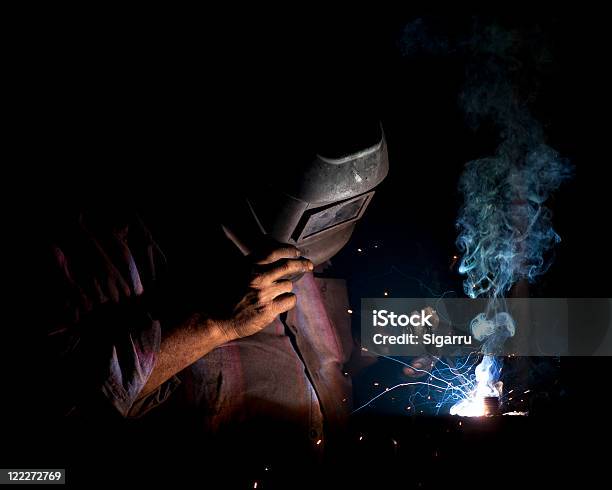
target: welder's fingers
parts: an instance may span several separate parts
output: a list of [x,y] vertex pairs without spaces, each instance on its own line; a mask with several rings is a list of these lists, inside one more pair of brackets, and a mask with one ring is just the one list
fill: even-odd
[[308,259],[282,259],[271,264],[267,264],[264,266],[259,268],[259,272],[256,272],[251,285],[257,288],[265,287],[284,277],[306,272],[314,270],[314,265]]
[[292,259],[300,256],[301,252],[295,247],[288,245],[286,246],[280,247],[262,254],[258,254],[254,259],[255,263],[260,265],[273,263],[282,259]]
[[114,302],[119,302],[122,297],[129,297],[131,293],[128,282],[124,278],[121,273],[102,248],[99,248],[100,257],[99,258],[104,268],[103,282],[107,293]]
[[295,307],[297,300],[295,294],[291,293],[286,293],[276,297],[272,302],[271,306],[273,313],[275,316],[280,314],[286,312]]
[[277,297],[283,294],[290,293],[293,289],[293,283],[288,280],[280,280],[282,281],[277,281],[269,286],[259,291],[261,303],[269,303]]
[[124,279],[115,262],[109,255],[108,248],[104,246],[103,242],[82,223],[79,224],[83,239],[82,241],[88,257],[88,267],[91,267],[91,272],[97,281],[97,287],[101,289],[102,294],[112,301],[117,302],[123,297],[129,297],[131,292],[128,282]]
[[117,302],[123,297],[129,297],[130,293],[129,286],[118,269],[95,239],[85,236],[78,249],[80,254],[74,254],[73,266],[74,280],[86,291],[88,295],[95,303],[102,304],[109,301]]
[[428,373],[426,373],[422,370],[412,369],[414,368],[409,367],[405,367],[403,368],[403,372],[407,377],[414,378],[419,378],[424,376]]
[[413,378],[418,378],[429,374],[433,368],[435,364],[435,360],[433,357],[425,355],[427,356],[422,356],[416,359],[411,362],[409,367],[407,366],[403,368],[403,371],[406,376]]

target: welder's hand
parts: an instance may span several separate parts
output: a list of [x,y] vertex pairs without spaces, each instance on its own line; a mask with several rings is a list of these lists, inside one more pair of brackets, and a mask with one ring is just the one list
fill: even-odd
[[412,378],[420,378],[424,376],[429,375],[438,361],[432,356],[428,354],[414,359],[410,362],[410,366],[403,367],[403,372],[407,377]]
[[219,321],[219,325],[226,342],[255,334],[268,325],[280,314],[292,309],[295,305],[297,300],[292,291],[293,287],[292,282],[283,278],[292,275],[312,271],[314,266],[309,260],[301,258],[299,250],[290,246],[285,246],[280,248],[276,248],[263,256],[251,259],[253,266],[243,295],[232,311],[230,318]]
[[[106,303],[120,303],[131,297],[140,296],[144,291],[144,284],[151,283],[154,276],[159,273],[162,255],[156,247],[148,231],[135,215],[116,225],[109,218],[110,224],[100,225],[97,219],[80,212],[78,218],[70,221],[65,225],[58,244],[53,244],[51,265],[45,285],[48,290],[48,296],[55,298],[53,302],[66,318],[78,319],[81,315]],[[135,257],[142,258],[137,266]]]

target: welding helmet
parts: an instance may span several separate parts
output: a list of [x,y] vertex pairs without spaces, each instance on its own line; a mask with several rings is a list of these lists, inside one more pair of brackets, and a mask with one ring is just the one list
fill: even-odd
[[[358,220],[362,217],[374,194],[376,188],[388,174],[388,159],[385,137],[379,121],[357,119],[317,126],[319,131],[309,155],[299,148],[286,148],[286,153],[276,156],[281,162],[271,172],[258,174],[247,187],[244,211],[248,225],[250,237],[239,237],[241,243],[253,242],[254,235],[267,238],[279,243],[294,245],[316,265],[324,263],[341,250],[348,241]],[[245,253],[253,246],[245,246]]]

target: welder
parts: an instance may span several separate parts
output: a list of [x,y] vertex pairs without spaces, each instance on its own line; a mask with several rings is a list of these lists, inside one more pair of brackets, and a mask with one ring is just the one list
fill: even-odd
[[[205,248],[185,237],[162,247],[141,218],[121,210],[116,213],[80,213],[71,232],[53,241],[54,283],[47,297],[56,299],[54,321],[47,336],[51,351],[60,353],[62,374],[50,383],[66,414],[93,416],[113,407],[114,412],[160,434],[200,434],[199,444],[214,442],[217,456],[229,447],[233,454],[276,465],[296,457],[318,459],[344,425],[351,408],[351,382],[345,366],[354,348],[345,281],[321,276],[331,260],[346,244],[388,170],[387,147],[382,127],[377,119],[337,117],[318,122],[308,153],[287,147],[270,156],[271,165],[261,164],[241,187],[228,186],[228,198],[219,214],[219,225],[206,234]],[[262,446],[276,444],[277,452],[261,451]],[[68,387],[56,388],[58,378]]]

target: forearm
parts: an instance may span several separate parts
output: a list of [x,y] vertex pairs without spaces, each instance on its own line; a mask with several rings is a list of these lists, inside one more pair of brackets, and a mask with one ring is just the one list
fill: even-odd
[[189,366],[215,348],[228,341],[216,322],[202,315],[194,314],[185,323],[171,330],[167,333],[163,333],[159,352],[152,372],[139,397],[145,396],[153,391],[166,381],[179,372]]
[[300,258],[300,252],[294,247],[288,246],[283,248],[276,248],[263,258],[255,263],[257,269],[253,271],[242,297],[233,309],[231,318],[218,321],[213,320],[203,315],[193,315],[182,325],[167,332],[162,331],[161,346],[153,370],[139,396],[140,399],[152,392],[163,383],[174,375],[192,364],[215,348],[231,340],[245,337],[255,334],[268,325],[280,314],[289,310],[295,306],[297,299],[291,292],[292,283],[284,278],[293,274],[311,272],[314,267],[310,261]]

